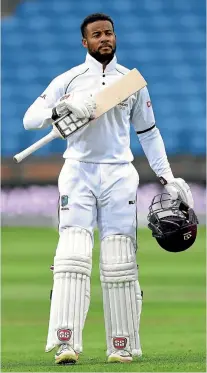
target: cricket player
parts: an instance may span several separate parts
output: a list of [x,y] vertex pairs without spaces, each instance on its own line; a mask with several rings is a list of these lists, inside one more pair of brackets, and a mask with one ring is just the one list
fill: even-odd
[[[97,119],[80,129],[67,140],[67,148],[63,156],[65,161],[59,176],[58,184],[60,197],[59,216],[59,239],[54,260],[54,278],[46,352],[56,349],[55,360],[56,364],[71,364],[77,361],[82,350],[82,333],[90,302],[90,280],[92,264],[92,250],[94,242],[94,227],[98,225],[100,236],[100,279],[102,287],[108,362],[131,362],[133,358],[142,356],[139,332],[142,297],[138,277],[138,268],[136,261],[137,206],[136,201],[139,182],[139,176],[132,164],[133,156],[130,149],[130,122],[134,127],[137,135],[152,169],[174,199],[179,196],[189,204],[193,204],[192,196],[188,185],[181,179],[174,178],[166,154],[162,138],[156,125],[148,89],[145,87],[138,92]],[[108,86],[126,74],[129,70],[116,62],[116,38],[113,20],[108,15],[96,13],[85,18],[81,26],[83,48],[87,50],[85,62],[56,77],[25,113],[24,122],[25,129],[40,129],[52,124],[54,120],[71,111],[75,121],[87,121],[94,116],[96,106],[93,98],[94,94]],[[66,58],[73,51],[65,51]]]

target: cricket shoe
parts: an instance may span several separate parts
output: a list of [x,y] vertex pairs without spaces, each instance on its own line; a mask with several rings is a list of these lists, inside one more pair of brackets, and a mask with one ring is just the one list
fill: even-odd
[[61,344],[58,350],[55,355],[55,363],[58,364],[66,365],[75,364],[77,361],[79,356],[78,353],[75,352],[74,349],[67,344]]
[[124,350],[119,350],[111,353],[108,358],[108,362],[111,363],[121,362],[122,363],[127,363],[132,362],[133,359],[131,354],[128,351]]

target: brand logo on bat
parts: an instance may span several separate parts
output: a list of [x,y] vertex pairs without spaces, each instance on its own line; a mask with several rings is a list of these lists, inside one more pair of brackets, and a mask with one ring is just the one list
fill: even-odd
[[127,99],[123,101],[118,104],[118,107],[123,110],[127,108],[128,106],[128,99]]
[[127,343],[127,338],[123,337],[114,337],[113,340],[113,344],[114,348],[118,349],[122,349],[126,347]]
[[73,332],[69,329],[59,329],[57,332],[57,336],[60,341],[69,341],[71,337],[72,333]]

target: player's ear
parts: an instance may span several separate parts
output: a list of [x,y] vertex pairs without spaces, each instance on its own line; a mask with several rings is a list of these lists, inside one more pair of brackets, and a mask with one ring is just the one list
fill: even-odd
[[82,40],[82,45],[86,48],[88,48],[87,40],[84,38]]

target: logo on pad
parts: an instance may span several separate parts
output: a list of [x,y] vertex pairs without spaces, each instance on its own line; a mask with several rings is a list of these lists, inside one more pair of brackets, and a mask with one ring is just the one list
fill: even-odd
[[119,349],[124,349],[126,347],[127,343],[127,338],[123,337],[114,337],[113,340],[113,344],[114,348]]
[[57,336],[59,340],[64,342],[65,341],[69,341],[71,337],[72,333],[73,332],[69,329],[59,329],[57,332]]

